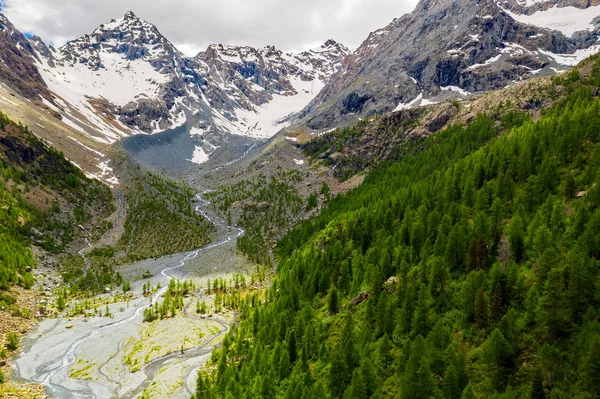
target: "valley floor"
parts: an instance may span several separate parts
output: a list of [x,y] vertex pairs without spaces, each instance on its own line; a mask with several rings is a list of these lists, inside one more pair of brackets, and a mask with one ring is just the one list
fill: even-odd
[[[96,315],[71,317],[67,314],[55,319],[45,319],[23,339],[21,355],[15,361],[14,375],[17,379],[41,384],[47,387],[47,394],[53,398],[90,398],[99,399],[116,397],[188,398],[194,393],[198,368],[209,360],[212,350],[218,345],[235,320],[234,312],[215,304],[216,294],[208,295],[206,288],[209,282],[221,279],[228,281],[237,275],[249,276],[254,266],[236,250],[236,240],[245,232],[237,227],[229,226],[209,210],[208,203],[199,196],[196,211],[205,215],[217,226],[218,231],[212,243],[192,251],[140,262],[120,268],[119,272],[125,280],[132,281],[131,290],[125,295],[118,289],[78,303],[87,307]],[[183,309],[174,317],[144,323],[144,311],[162,300],[171,279],[192,282],[197,288],[183,299]],[[209,309],[206,314],[197,313],[198,303],[205,303]],[[152,287],[152,294],[144,294],[146,284]],[[100,309],[97,314],[92,308]]]

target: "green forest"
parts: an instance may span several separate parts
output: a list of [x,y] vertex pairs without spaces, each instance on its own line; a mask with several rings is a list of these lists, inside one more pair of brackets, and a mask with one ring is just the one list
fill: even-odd
[[591,72],[582,74],[577,70],[556,77],[548,89],[557,100],[535,119],[503,105],[463,125],[456,125],[402,148],[397,161],[381,164],[366,177],[364,184],[349,193],[332,199],[317,217],[300,223],[280,241],[276,250],[278,269],[264,300],[252,294],[240,304],[240,326],[234,326],[207,367],[200,371],[195,398],[459,398],[600,398],[600,244],[600,59],[594,56],[584,64]]
[[145,259],[162,256],[194,249],[206,244],[209,240],[209,235],[214,232],[215,227],[201,215],[197,214],[192,206],[192,202],[196,192],[190,187],[149,172],[144,172],[138,167],[132,165],[126,160],[127,181],[125,192],[125,197],[127,204],[127,217],[124,225],[125,231],[118,244],[117,248],[125,254],[121,257],[120,262],[134,262]]
[[10,121],[6,115],[0,113],[0,290],[8,290],[11,286],[17,284],[29,289],[33,284],[33,278],[30,271],[35,262],[30,247],[34,243],[53,253],[59,253],[77,236],[76,225],[87,225],[93,218],[100,220],[109,215],[114,209],[112,194],[108,188],[98,181],[88,179],[60,153],[47,146],[39,140],[25,127]]
[[[212,208],[226,217],[228,225],[235,222],[246,229],[245,234],[237,240],[237,246],[251,261],[265,265],[272,265],[270,251],[274,238],[298,218],[303,208],[303,200],[294,184],[301,182],[302,178],[299,171],[295,170],[287,171],[278,170],[276,175],[268,177],[261,173],[257,176],[248,180],[243,180],[233,185],[221,187],[217,190],[206,195],[211,200]],[[239,215],[235,214],[237,207],[238,211]]]

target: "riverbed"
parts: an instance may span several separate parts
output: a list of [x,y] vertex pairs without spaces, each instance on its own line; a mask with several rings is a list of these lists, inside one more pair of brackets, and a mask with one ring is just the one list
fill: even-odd
[[[80,398],[84,399],[127,398],[141,397],[187,399],[194,392],[197,370],[209,360],[212,350],[220,344],[236,317],[231,310],[205,317],[196,313],[196,303],[203,300],[210,306],[212,299],[204,293],[207,283],[217,278],[231,279],[234,274],[247,274],[253,267],[236,249],[236,240],[245,233],[242,229],[228,225],[211,211],[203,195],[208,187],[198,187],[196,210],[216,225],[218,232],[210,244],[192,251],[137,263],[118,269],[125,279],[132,281],[130,295],[126,298],[117,294],[118,290],[93,298],[101,302],[103,315],[91,317],[44,319],[23,339],[21,355],[15,359],[15,375],[20,379],[45,385],[49,397],[57,399]],[[173,318],[143,323],[143,312],[162,297],[171,279],[193,281],[197,288],[193,295],[185,299],[183,312]],[[204,174],[236,166],[249,155],[256,145],[246,144],[228,160],[186,173],[190,183],[201,180]],[[143,295],[143,285],[149,283],[156,290],[150,295]],[[140,279],[144,273],[151,274],[148,278]]]

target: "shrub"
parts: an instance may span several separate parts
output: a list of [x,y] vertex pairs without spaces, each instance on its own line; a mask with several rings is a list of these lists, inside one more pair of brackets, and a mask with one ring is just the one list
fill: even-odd
[[7,339],[7,343],[6,345],[9,350],[13,351],[17,349],[19,345],[17,334],[13,332],[9,332],[8,335]]

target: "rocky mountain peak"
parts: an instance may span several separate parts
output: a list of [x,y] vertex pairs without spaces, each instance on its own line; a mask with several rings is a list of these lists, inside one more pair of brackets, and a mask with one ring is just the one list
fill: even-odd
[[424,105],[505,87],[519,81],[537,76],[543,76],[566,70],[586,56],[598,50],[597,42],[600,32],[593,24],[600,21],[600,6],[594,6],[591,0],[506,0],[534,5],[538,2],[548,2],[557,6],[529,15],[518,15],[494,0],[421,0],[413,12],[396,19],[387,26],[372,33],[353,54],[345,58],[339,70],[314,100],[300,114],[299,124],[316,130],[329,129],[337,125],[373,114]]
[[123,17],[101,25],[91,33],[71,42],[60,48],[58,57],[62,61],[72,65],[79,64],[86,64],[89,68],[94,70],[107,67],[106,63],[114,61],[109,54],[118,54],[128,61],[144,60],[152,63],[153,67],[160,72],[167,73],[173,72],[172,58],[182,59],[183,55],[162,35],[154,25],[136,16],[133,12],[129,11]]
[[130,10],[129,12],[128,10],[124,16],[124,19],[130,19],[128,20],[134,19],[138,19],[138,18],[134,13],[134,12]]
[[40,74],[35,66],[37,56],[29,41],[25,37],[22,33],[18,31],[4,15],[0,13],[0,79],[17,92],[27,98],[34,100],[40,100],[44,98],[50,101],[52,98],[45,83]]
[[318,48],[309,50],[309,52],[316,53],[331,53],[336,56],[340,56],[342,57],[351,54],[351,50],[344,45],[332,39],[329,39],[322,45]]

